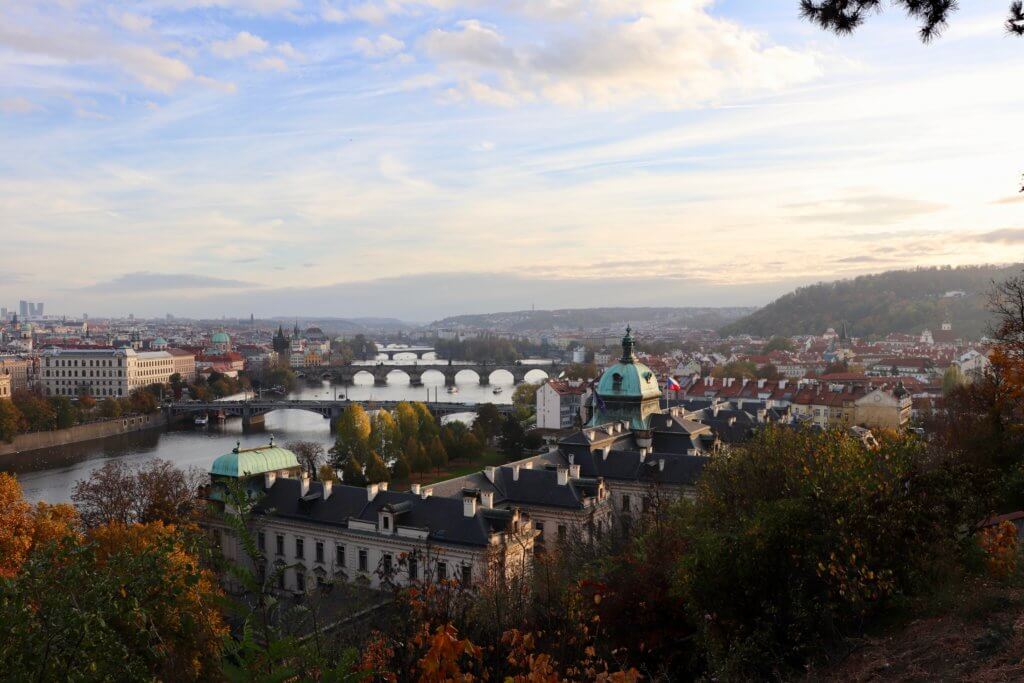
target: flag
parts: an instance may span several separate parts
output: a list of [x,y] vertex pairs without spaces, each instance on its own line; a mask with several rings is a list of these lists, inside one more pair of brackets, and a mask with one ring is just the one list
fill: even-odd
[[669,376],[665,384],[665,390],[678,391],[681,389],[681,386],[675,378]]

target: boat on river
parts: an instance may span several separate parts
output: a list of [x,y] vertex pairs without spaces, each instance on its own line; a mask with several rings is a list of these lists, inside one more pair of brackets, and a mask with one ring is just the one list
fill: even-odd
[[209,419],[208,415],[204,413],[204,414],[199,415],[194,418],[194,424],[197,426],[204,426],[208,425]]

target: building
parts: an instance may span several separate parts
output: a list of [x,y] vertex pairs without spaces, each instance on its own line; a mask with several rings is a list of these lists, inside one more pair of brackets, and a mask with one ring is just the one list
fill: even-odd
[[[466,490],[453,497],[432,496],[428,491],[390,492],[386,483],[357,487],[328,481],[315,483],[301,471],[295,454],[274,444],[273,439],[267,447],[235,450],[216,459],[211,468],[210,505],[223,508],[231,482],[240,482],[245,489],[265,496],[254,512],[254,534],[267,572],[280,568],[277,589],[299,594],[333,580],[359,581],[376,588],[389,583],[398,585],[453,579],[468,585],[503,580],[528,569],[536,533],[528,515],[514,508],[498,504],[487,491]],[[205,523],[219,539],[225,558],[247,562],[239,542],[222,520],[212,515]]]
[[558,430],[573,427],[578,419],[582,422],[586,419],[581,410],[591,393],[587,383],[582,381],[553,379],[545,382],[538,388],[536,398],[537,428]]
[[95,349],[68,349],[54,348],[45,350],[42,355],[38,381],[46,395],[75,397],[85,392],[95,397],[126,397],[136,390],[152,384],[167,384],[171,376],[177,372],[184,378],[188,376],[189,359],[191,358],[191,373],[194,377],[194,357],[186,353],[177,354],[166,351],[139,352],[128,347],[116,349],[109,348]]
[[5,356],[0,356],[0,372],[7,374],[10,378],[12,392],[29,388],[32,382],[33,376],[34,360],[21,356],[7,355]]
[[10,373],[0,371],[0,399],[10,399],[12,392],[12,383]]

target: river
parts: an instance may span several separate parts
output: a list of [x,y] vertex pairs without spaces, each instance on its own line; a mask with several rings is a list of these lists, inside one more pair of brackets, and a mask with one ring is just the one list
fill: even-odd
[[[138,463],[154,458],[166,459],[183,468],[194,466],[207,470],[215,458],[230,451],[239,440],[244,447],[266,444],[271,434],[279,444],[300,440],[317,441],[328,447],[334,444],[328,421],[318,415],[303,411],[285,410],[271,413],[266,416],[263,430],[243,434],[240,419],[230,419],[223,425],[211,425],[205,428],[187,424],[174,429],[140,432],[10,456],[0,456],[0,470],[16,473],[28,501],[68,502],[75,482],[88,477],[91,471],[114,459]],[[424,378],[424,386],[412,387],[402,375],[395,373],[390,377],[388,386],[374,386],[372,376],[358,376],[354,385],[347,386],[333,385],[325,381],[310,382],[299,379],[300,387],[288,397],[306,399],[344,397],[357,400],[399,400],[422,401],[428,399],[441,401],[487,403],[510,403],[513,391],[512,376],[507,373],[495,373],[490,386],[481,386],[469,376],[458,377],[458,393],[448,394],[443,384],[443,377],[431,374]],[[494,387],[502,387],[502,393],[493,394]]]

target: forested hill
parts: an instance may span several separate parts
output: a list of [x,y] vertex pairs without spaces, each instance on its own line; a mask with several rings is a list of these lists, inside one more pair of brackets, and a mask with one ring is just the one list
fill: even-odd
[[525,310],[509,312],[452,316],[431,324],[435,327],[451,326],[519,332],[533,330],[558,330],[603,327],[621,327],[628,323],[655,322],[665,326],[681,326],[713,329],[751,313],[754,309],[741,307],[671,307],[649,308],[608,308],[540,310]]
[[[878,337],[893,332],[920,332],[923,328],[938,329],[943,320],[950,320],[955,330],[970,338],[978,338],[985,333],[988,317],[986,309],[987,294],[993,282],[1019,274],[1024,264],[1010,266],[983,266],[927,268],[894,271],[802,287],[743,318],[720,328],[722,335],[750,334],[760,336],[808,334],[819,334],[831,326],[838,331],[845,321],[851,335],[861,337]],[[963,296],[950,293],[963,292]]]

